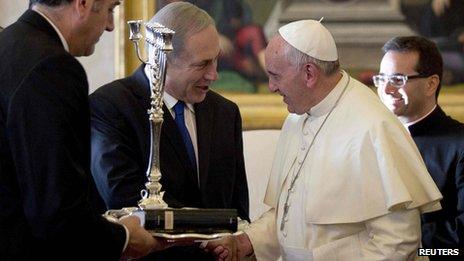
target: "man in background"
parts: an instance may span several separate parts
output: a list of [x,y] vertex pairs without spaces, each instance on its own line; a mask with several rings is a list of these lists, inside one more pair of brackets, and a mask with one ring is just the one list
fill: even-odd
[[[241,219],[249,220],[248,193],[243,154],[241,117],[236,104],[209,90],[209,86],[217,79],[216,65],[219,52],[219,39],[213,20],[206,12],[189,3],[183,2],[177,2],[166,5],[150,21],[159,23],[175,31],[172,42],[174,50],[168,54],[164,98],[164,121],[162,126],[160,144],[160,165],[162,177],[160,181],[165,192],[164,199],[170,207],[227,208],[236,208]],[[147,181],[146,171],[149,163],[150,141],[150,130],[147,111],[150,107],[150,74],[149,67],[143,64],[129,77],[115,81],[95,91],[90,97],[91,111],[92,173],[108,208],[134,207],[141,198],[140,193]],[[164,258],[176,260],[208,258],[202,251],[195,247],[168,250]]]
[[442,210],[436,212],[424,214],[422,218],[422,244],[423,248],[448,249],[455,249],[459,248],[464,252],[464,124],[457,121],[446,115],[437,103],[438,96],[440,91],[443,68],[442,58],[437,47],[433,42],[422,37],[413,36],[409,37],[397,37],[390,40],[383,46],[384,56],[380,65],[380,74],[374,77],[374,82],[378,89],[378,93],[382,101],[398,118],[409,131],[420,151],[429,172],[443,195]]
[[164,247],[163,241],[157,241],[141,227],[137,217],[127,217],[118,224],[109,222],[96,212],[91,201],[92,191],[97,191],[90,175],[90,119],[88,100],[88,85],[84,69],[74,56],[87,56],[93,54],[95,45],[104,31],[113,31],[113,9],[120,4],[120,0],[30,0],[31,9],[26,11],[19,19],[0,34],[0,238],[0,256],[2,260],[117,260],[122,256],[126,258],[137,258]]

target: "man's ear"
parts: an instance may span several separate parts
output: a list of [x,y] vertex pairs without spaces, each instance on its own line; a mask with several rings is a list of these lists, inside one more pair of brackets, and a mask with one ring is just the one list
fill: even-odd
[[426,94],[426,95],[430,97],[431,96],[435,97],[435,94],[438,88],[438,86],[440,82],[439,76],[435,74],[427,78]]
[[74,9],[75,9],[79,16],[79,17],[83,17],[87,16],[90,12],[92,8],[94,0],[75,0],[72,4],[74,5]]
[[309,88],[311,88],[315,86],[315,84],[318,80],[319,73],[319,69],[315,64],[311,63],[306,63],[303,68],[304,70],[306,86]]

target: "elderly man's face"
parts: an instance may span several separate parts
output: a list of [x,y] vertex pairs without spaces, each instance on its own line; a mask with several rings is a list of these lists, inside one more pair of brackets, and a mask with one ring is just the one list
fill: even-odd
[[185,102],[192,104],[202,102],[205,98],[210,86],[218,77],[217,70],[217,60],[219,53],[219,36],[214,26],[210,26],[205,29],[193,35],[188,39],[183,51],[178,58],[170,62],[167,67],[167,73],[165,86],[165,90],[174,97]]
[[[426,97],[426,88],[427,78],[409,79],[404,86],[400,88],[395,87],[388,83],[385,85],[378,88],[378,93],[383,103],[397,116],[406,122],[409,122],[409,119],[414,119],[418,113],[420,113],[424,105]],[[381,62],[380,69],[380,74],[389,76],[394,75],[417,75],[418,73],[415,69],[419,56],[417,52],[405,52],[389,51],[384,56]]]
[[81,8],[85,8],[83,12],[83,16],[79,18],[79,25],[76,29],[75,33],[71,35],[70,43],[70,53],[75,56],[89,56],[94,52],[96,44],[99,40],[104,31],[112,31],[114,28],[114,21],[113,12],[116,6],[120,4],[120,0],[95,0],[91,1],[87,1],[85,6],[81,6]]
[[269,77],[269,88],[271,92],[275,92],[279,94],[283,97],[283,101],[287,104],[287,108],[290,113],[302,114],[308,111],[307,89],[305,85],[305,73],[284,58],[284,46],[286,43],[281,36],[275,36],[269,43],[266,49],[265,56],[265,61],[266,71]]

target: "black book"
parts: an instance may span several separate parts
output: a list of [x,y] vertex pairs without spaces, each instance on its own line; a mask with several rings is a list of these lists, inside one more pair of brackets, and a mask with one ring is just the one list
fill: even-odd
[[206,234],[229,233],[236,232],[238,223],[237,213],[237,209],[167,209],[145,210],[145,227],[149,232],[154,233],[179,234],[189,233]]

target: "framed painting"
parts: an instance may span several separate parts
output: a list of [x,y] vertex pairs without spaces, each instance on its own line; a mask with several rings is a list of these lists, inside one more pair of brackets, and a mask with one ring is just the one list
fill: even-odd
[[[332,33],[338,46],[341,66],[353,76],[369,85],[372,75],[376,73],[382,56],[381,47],[392,36],[416,34],[407,22],[397,1],[393,0],[187,0],[209,12],[216,22],[221,38],[221,56],[218,65],[219,78],[211,88],[238,104],[242,115],[244,130],[255,129],[279,129],[288,113],[285,105],[280,96],[269,92],[267,86],[267,78],[264,72],[264,49],[267,41],[281,25],[299,19],[320,19]],[[138,0],[136,1],[124,1],[118,12],[115,39],[116,77],[123,77],[131,73],[140,63],[136,57],[132,44],[129,40],[126,23],[128,20],[141,19],[148,22],[157,9],[174,0]],[[461,98],[464,88],[444,89],[439,102],[446,111],[459,120],[464,121],[464,103]]]

